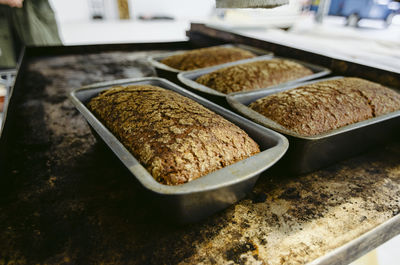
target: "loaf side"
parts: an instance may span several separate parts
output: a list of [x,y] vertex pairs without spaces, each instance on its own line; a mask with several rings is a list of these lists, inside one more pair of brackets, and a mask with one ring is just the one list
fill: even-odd
[[225,63],[231,62],[243,59],[252,58],[256,56],[255,54],[249,51],[240,48],[232,47],[209,47],[189,51],[179,54],[170,56],[161,60],[161,63],[165,64],[173,68],[185,71],[203,68]]
[[258,145],[240,128],[194,101],[179,94],[159,87],[147,85],[132,85],[125,87],[114,87],[102,93],[90,101],[88,106],[94,113],[141,163],[159,183],[171,185],[181,184],[200,177],[253,155],[260,151]]
[[313,74],[311,70],[296,62],[283,59],[272,59],[270,60],[256,61],[223,68],[196,78],[196,82],[226,94],[234,92],[258,89],[280,84]]
[[374,117],[395,111],[400,109],[400,94],[388,88],[376,83],[358,78],[349,78],[338,79],[323,81],[303,86],[264,97],[250,104],[250,108],[273,120],[288,129],[301,135],[310,136],[320,134],[338,128]]

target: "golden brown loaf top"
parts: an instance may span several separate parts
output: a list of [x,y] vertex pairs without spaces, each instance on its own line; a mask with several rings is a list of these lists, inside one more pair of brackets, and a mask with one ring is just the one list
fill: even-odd
[[400,95],[394,91],[379,84],[358,78],[343,78],[339,79],[322,81],[267,96],[256,101],[250,104],[249,107],[280,124],[290,130],[305,136],[310,136],[319,134],[344,126],[398,110],[400,109]]
[[210,47],[204,48],[196,49],[175,55],[170,56],[163,59],[161,63],[165,64],[173,68],[185,71],[208,67],[216,65],[235,61],[243,59],[252,58],[256,55],[249,51],[240,48],[232,47]]
[[264,88],[286,82],[313,74],[311,70],[298,63],[289,60],[279,59],[274,59],[270,60],[265,60],[246,63],[223,68],[199,77],[195,81],[199,83],[223,93],[229,93]]
[[240,128],[194,101],[175,92],[151,85],[132,85],[125,87],[115,87],[107,90],[91,100],[88,106],[94,113],[141,163],[157,181],[170,185],[180,184],[190,181],[255,154],[259,152],[259,146]]

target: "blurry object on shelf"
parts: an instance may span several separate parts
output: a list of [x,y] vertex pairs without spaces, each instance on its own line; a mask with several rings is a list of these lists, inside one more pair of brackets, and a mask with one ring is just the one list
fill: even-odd
[[214,14],[209,20],[208,25],[215,27],[232,30],[241,30],[246,29],[251,30],[255,29],[278,28],[286,29],[290,27],[300,18],[302,9],[301,1],[292,1],[288,5],[284,5],[273,9],[215,9]]
[[100,20],[104,19],[105,15],[105,11],[104,0],[90,0],[89,3],[91,18],[94,20]]
[[216,7],[219,8],[273,8],[279,6],[284,5],[289,3],[289,0],[216,0]]
[[[387,0],[330,0],[328,15],[337,16],[341,16],[346,18],[346,25],[356,27],[361,19],[369,19],[382,20],[385,22],[385,26],[389,26],[392,22],[395,15],[400,13],[400,5],[399,1]],[[326,0],[313,0],[309,10],[319,12],[323,6],[323,2],[326,2]]]
[[1,136],[2,126],[4,116],[3,112],[5,112],[5,108],[7,108],[7,97],[11,90],[12,85],[13,86],[17,70],[13,69],[8,69],[4,70],[0,70],[0,134]]
[[6,89],[6,85],[1,82],[0,83],[0,113],[4,112],[3,111],[4,104],[6,93],[7,92]]
[[157,20],[175,20],[174,17],[166,15],[158,14],[156,15],[146,14],[144,15],[139,15],[138,18],[140,20],[148,21]]
[[10,89],[13,84],[16,74],[17,71],[14,69],[2,69],[4,70],[0,70],[0,83],[4,84],[8,90],[9,89]]
[[343,16],[347,18],[347,22],[346,25],[353,26],[357,26],[360,19],[377,19],[385,21],[386,26],[390,25],[395,14],[398,14],[400,10],[400,3],[395,1],[387,0],[332,0],[329,12],[330,15]]
[[331,0],[319,0],[319,3],[318,8],[315,15],[315,21],[318,23],[322,23],[323,19],[323,17],[327,15],[329,10],[329,5],[330,7]]
[[311,11],[315,11],[315,12],[317,11],[320,4],[320,0],[312,0],[308,1],[309,3],[309,10]]
[[119,17],[121,19],[130,19],[129,5],[128,0],[117,0],[118,5]]
[[7,87],[5,81],[6,80],[0,79],[0,135],[1,135],[3,120],[3,116],[4,116],[3,112],[5,111],[4,107],[6,103],[5,104],[7,93]]

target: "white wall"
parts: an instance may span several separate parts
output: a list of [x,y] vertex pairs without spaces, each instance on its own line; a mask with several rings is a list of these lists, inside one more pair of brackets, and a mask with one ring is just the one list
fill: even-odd
[[83,21],[88,21],[90,18],[90,12],[89,5],[87,0],[48,0],[52,6],[56,16],[57,22]]
[[130,12],[133,17],[144,14],[159,14],[172,16],[178,19],[188,19],[193,20],[202,19],[206,18],[210,16],[215,6],[215,0],[129,0]]
[[[166,15],[174,17],[177,19],[199,20],[207,18],[210,16],[215,6],[215,0],[129,0],[129,6],[132,19],[140,15]],[[87,21],[91,19],[91,0],[49,0],[56,14],[56,17],[59,22],[68,22]],[[116,0],[104,0],[105,12],[105,19],[118,19],[118,12]]]
[[110,20],[114,20],[119,19],[118,6],[117,1],[115,0],[102,0],[104,1],[105,13],[105,19]]

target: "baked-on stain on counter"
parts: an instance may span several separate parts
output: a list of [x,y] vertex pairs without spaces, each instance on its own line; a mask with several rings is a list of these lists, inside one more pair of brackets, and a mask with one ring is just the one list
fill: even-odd
[[0,264],[30,264],[34,263],[61,264],[78,263],[153,264],[305,264],[325,254],[400,213],[400,141],[307,175],[297,176],[278,176],[270,172],[261,176],[253,192],[244,200],[198,224],[179,226],[169,224],[154,211],[155,205],[110,151],[94,138],[84,119],[67,99],[70,88],[101,81],[138,76],[147,76],[155,74],[142,59],[146,53],[112,52],[87,55],[50,56],[29,62],[28,74],[24,80],[24,93],[18,104],[19,108],[16,114],[18,122],[14,124],[14,141],[10,150],[6,175],[1,179],[0,214]]

